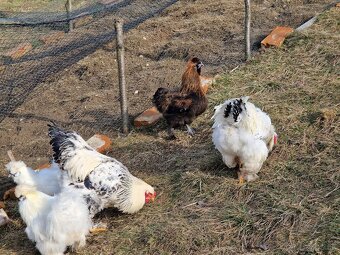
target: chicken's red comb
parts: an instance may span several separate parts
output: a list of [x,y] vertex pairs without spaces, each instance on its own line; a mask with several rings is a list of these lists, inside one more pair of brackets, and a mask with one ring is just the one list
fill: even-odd
[[276,145],[278,141],[278,136],[275,132],[274,137],[274,145]]

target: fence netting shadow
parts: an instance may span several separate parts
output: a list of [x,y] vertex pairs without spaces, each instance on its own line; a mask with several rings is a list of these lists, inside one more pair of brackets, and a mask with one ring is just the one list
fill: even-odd
[[[65,13],[63,1],[51,1],[43,10],[26,12],[0,12],[0,32],[1,36],[0,49],[1,60],[0,71],[1,78],[0,83],[0,124],[7,116],[14,116],[13,111],[20,106],[38,85],[46,81],[49,77],[57,74],[95,51],[115,38],[114,23],[115,19],[120,18],[124,20],[124,31],[129,31],[148,19],[161,13],[164,9],[178,1],[172,0],[151,1],[135,0],[122,0],[110,1],[86,1],[85,5],[75,6],[70,14]],[[6,56],[7,52],[16,45],[24,45],[28,42],[31,46],[29,52],[19,58]],[[68,32],[70,19],[74,22],[75,29],[52,43],[45,43],[41,40],[45,35],[52,34],[58,36],[58,32]],[[111,118],[99,111],[89,113],[104,121]],[[43,117],[36,117],[41,120],[50,120]]]

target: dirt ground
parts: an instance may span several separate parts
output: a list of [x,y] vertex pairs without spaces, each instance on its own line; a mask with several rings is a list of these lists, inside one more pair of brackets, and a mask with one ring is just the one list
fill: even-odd
[[[59,71],[41,79],[41,83],[32,86],[22,102],[0,123],[0,183],[9,183],[3,166],[8,162],[6,151],[12,149],[16,157],[23,160],[32,167],[36,167],[48,161],[51,154],[48,141],[46,124],[52,120],[67,128],[78,131],[85,139],[96,133],[103,133],[111,137],[114,145],[110,154],[125,164],[133,173],[154,185],[159,192],[159,198],[155,204],[132,216],[123,215],[109,209],[97,217],[108,223],[110,231],[102,235],[89,237],[88,248],[82,254],[237,254],[249,252],[249,254],[299,254],[327,254],[320,251],[318,241],[313,244],[300,243],[296,234],[309,235],[309,231],[298,233],[288,222],[299,222],[309,224],[316,221],[304,221],[295,213],[300,208],[290,209],[282,214],[275,211],[270,221],[260,221],[260,225],[252,225],[247,213],[248,207],[243,202],[261,189],[255,185],[241,189],[235,186],[235,173],[225,173],[225,167],[210,142],[210,119],[214,104],[230,95],[221,84],[229,84],[227,77],[218,87],[222,92],[216,90],[209,96],[210,104],[209,109],[194,125],[198,135],[191,141],[184,132],[177,131],[178,140],[171,142],[165,140],[165,126],[163,121],[151,128],[136,129],[132,125],[130,134],[126,139],[120,134],[119,99],[116,56],[113,43],[105,43],[90,54],[59,70],[58,65],[63,65],[63,54],[54,68]],[[185,62],[191,56],[199,56],[205,64],[204,74],[209,76],[230,71],[243,62],[243,5],[238,1],[179,1],[158,15],[147,20],[125,34],[126,60],[126,74],[131,122],[135,116],[152,105],[151,98],[155,90],[160,86],[173,87],[178,86]],[[257,49],[259,41],[275,26],[284,25],[295,27],[321,10],[329,1],[267,1],[255,0],[252,6],[252,34],[253,50]],[[0,230],[0,254],[34,254],[35,249],[25,236],[24,227],[17,210],[16,202],[7,202],[9,215],[16,223]],[[240,72],[251,85],[247,86],[241,78],[235,78],[231,90],[238,94],[238,90],[249,93],[274,113],[270,93],[262,91],[247,78],[247,72]],[[102,24],[113,24],[114,17],[106,16],[57,43],[61,44],[93,34],[93,28],[102,29]],[[276,183],[290,189],[281,182],[285,177],[276,174],[279,168],[286,167],[280,159],[287,150],[277,150],[263,170],[273,168]],[[45,61],[53,63],[56,57],[52,54],[38,59],[28,59],[18,65],[25,67],[15,75],[27,74],[29,66],[36,68]],[[265,180],[271,176],[267,172],[256,185],[263,184],[274,193],[264,193],[261,201],[281,195],[271,182]],[[268,223],[267,235],[265,239],[255,234],[252,240],[247,239],[247,232],[251,236],[256,228],[262,229]],[[290,225],[293,236],[280,232],[276,227]],[[280,65],[283,55],[276,59],[272,53],[272,65]],[[289,238],[291,247],[285,249],[277,242],[286,242]],[[5,66],[5,80],[9,81],[8,73],[14,66]],[[186,206],[201,200],[206,202],[205,206]],[[32,54],[38,54],[46,49],[42,46],[35,49]],[[259,218],[269,216],[263,211],[256,216]],[[281,203],[272,210],[284,210]],[[250,70],[253,74],[251,79],[256,80],[256,71]],[[266,74],[273,80],[270,67]],[[281,76],[279,83],[288,77]],[[281,126],[280,131],[284,134],[285,129]],[[283,164],[274,164],[277,159]],[[277,114],[284,112],[280,107]],[[231,198],[224,202],[229,193]],[[289,144],[295,142],[283,140]],[[282,120],[275,119],[283,125]],[[7,187],[3,186],[0,193]]]
[[[31,155],[45,161],[48,145],[40,142],[46,139],[46,121],[53,120],[78,130],[85,136],[90,136],[96,132],[107,133],[113,137],[118,136],[119,126],[119,97],[116,56],[113,43],[107,43],[91,54],[83,58],[77,58],[62,70],[57,67],[62,66],[69,54],[77,53],[77,44],[66,50],[66,54],[51,50],[43,56],[43,52],[49,50],[48,46],[37,47],[31,54],[37,58],[28,57],[21,62],[3,66],[2,74],[4,87],[12,83],[13,78],[19,85],[8,93],[5,89],[2,110],[11,109],[11,100],[15,111],[1,123],[1,138],[0,143],[4,152],[11,147],[21,156],[27,155],[25,147],[35,147],[34,152],[30,150]],[[154,18],[148,20],[126,34],[126,76],[128,88],[129,108],[131,119],[152,105],[151,98],[155,90],[161,86],[173,87],[178,86],[185,63],[190,56],[199,56],[205,64],[204,75],[213,75],[232,69],[243,62],[243,6],[236,1],[214,1],[209,2],[197,1],[179,1]],[[297,26],[321,10],[329,1],[258,1],[253,1],[252,12],[252,40],[255,50],[260,39],[267,35],[274,26],[281,25]],[[107,16],[59,40],[58,44],[64,45],[93,35],[95,29],[103,31],[108,27],[112,27],[114,17]],[[134,9],[124,9],[120,16],[126,17],[128,13],[133,13]],[[37,32],[29,30],[22,35],[47,32],[44,30]],[[34,158],[31,164],[35,165],[41,163]],[[16,89],[28,91],[16,94]],[[27,140],[34,144],[27,146]],[[9,38],[16,38],[11,33]],[[22,99],[22,104],[16,103]],[[141,8],[146,6],[140,3]],[[10,106],[5,106],[8,101]],[[99,39],[94,36],[93,40]]]

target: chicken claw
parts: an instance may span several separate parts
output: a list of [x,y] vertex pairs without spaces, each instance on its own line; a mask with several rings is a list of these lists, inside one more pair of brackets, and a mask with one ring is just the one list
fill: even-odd
[[98,234],[98,233],[107,231],[107,225],[104,223],[100,223],[102,222],[95,224],[94,224],[92,228],[91,230],[90,228],[90,233],[93,234]]
[[245,180],[242,174],[240,172],[239,177],[239,184],[240,186],[244,184],[245,182]]
[[194,129],[192,128],[187,124],[186,125],[188,133],[191,137],[193,137],[195,133]]
[[176,138],[176,136],[174,134],[174,129],[172,128],[168,128],[168,140],[175,140]]

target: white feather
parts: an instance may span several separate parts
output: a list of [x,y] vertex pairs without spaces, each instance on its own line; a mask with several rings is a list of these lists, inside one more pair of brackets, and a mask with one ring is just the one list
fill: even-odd
[[42,255],[53,255],[62,254],[66,250],[67,246],[80,247],[85,245],[85,238],[92,226],[87,207],[85,202],[81,195],[77,191],[70,189],[63,191],[54,197],[45,194],[36,190],[33,186],[20,185],[15,189],[16,196],[20,198],[19,207],[19,211],[21,216],[27,225],[26,232],[30,240],[36,242],[36,246]]
[[53,195],[59,193],[61,188],[60,185],[61,172],[59,166],[53,162],[50,167],[35,171],[31,168],[27,167],[23,161],[12,161],[6,165],[6,168],[15,183],[19,185],[24,184],[34,186],[40,191],[44,193],[49,195]]
[[133,176],[124,165],[115,159],[104,155],[96,151],[86,143],[86,142],[81,136],[74,132],[68,132],[54,126],[50,128],[50,135],[52,138],[52,146],[55,151],[55,160],[60,163],[63,169],[68,172],[68,175],[72,182],[78,185],[84,185],[86,189],[93,191],[89,194],[92,206],[90,209],[92,215],[104,208],[111,207],[115,207],[125,213],[135,213],[145,205],[146,193],[155,194],[154,189],[149,185],[143,181]]
[[123,196],[123,194],[119,195],[117,203],[118,209],[124,213],[127,213],[132,214],[138,212],[144,206],[145,202],[145,192],[153,194],[155,192],[153,187],[146,183],[142,180],[131,175],[132,179],[132,183],[128,193],[126,197]]
[[69,142],[70,140],[75,147],[68,147],[62,152],[62,156],[65,156],[69,159],[64,162],[63,168],[67,170],[71,179],[83,181],[90,172],[98,166],[105,160],[110,159],[110,158],[98,152],[88,145],[84,139],[79,135],[73,132],[74,138],[69,138]]
[[232,103],[237,99],[231,99],[216,107],[215,109],[212,140],[217,150],[221,153],[224,163],[230,168],[234,168],[238,164],[241,166],[240,171],[248,182],[254,180],[258,177],[257,174],[261,168],[263,163],[266,159],[270,150],[272,149],[275,132],[274,128],[268,115],[248,101],[248,97],[242,97],[243,105],[241,105],[242,111],[237,117],[236,122],[232,112],[227,118],[225,115],[225,110],[228,104]]

